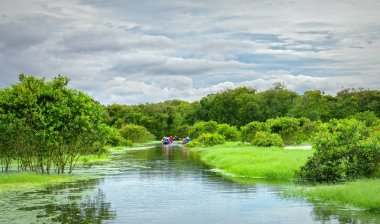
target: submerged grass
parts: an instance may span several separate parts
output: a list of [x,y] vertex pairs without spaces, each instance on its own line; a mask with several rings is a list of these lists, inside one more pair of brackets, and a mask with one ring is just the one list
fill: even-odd
[[358,180],[354,182],[350,182],[341,184],[329,184],[319,185],[311,187],[298,187],[294,189],[289,190],[285,193],[290,195],[297,196],[305,196],[309,198],[316,198],[328,201],[341,203],[365,209],[369,211],[373,211],[380,212],[380,179],[371,180],[373,179],[365,179],[363,180]]
[[44,186],[48,184],[59,183],[71,181],[79,179],[78,177],[66,175],[58,175],[52,174],[48,175],[44,174],[40,174],[33,172],[11,172],[7,173],[0,173],[0,193],[6,191],[22,190],[33,189],[37,189]]
[[[34,172],[22,172],[13,171],[9,172],[0,172],[0,193],[8,191],[29,190],[35,189],[39,189],[47,185],[73,181],[94,178],[94,175],[84,174],[75,174],[75,170],[73,174],[59,174],[52,173],[48,175]],[[110,154],[103,154],[101,155],[91,155],[81,156],[78,160],[77,167],[89,167],[93,164],[99,162],[105,162],[111,159]]]
[[255,178],[268,178],[276,180],[284,180],[296,178],[296,172],[306,161],[308,157],[312,155],[313,151],[311,150],[284,150],[283,148],[275,147],[265,148],[267,147],[258,147],[231,142],[229,142],[223,145],[219,145],[204,149],[194,149],[200,151],[201,159],[207,164],[215,168],[220,169],[224,172],[236,176]]

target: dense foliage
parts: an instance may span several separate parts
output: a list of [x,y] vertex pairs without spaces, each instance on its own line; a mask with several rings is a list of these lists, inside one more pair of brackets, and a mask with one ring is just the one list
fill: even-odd
[[102,123],[103,114],[102,107],[86,94],[73,89],[67,88],[68,78],[61,76],[57,76],[50,82],[30,76],[20,75],[19,78],[20,82],[0,91],[0,162],[3,170],[8,171],[13,160],[17,162],[19,169],[24,170],[32,170],[44,173],[48,173],[53,169],[58,173],[63,173],[67,165],[70,174],[79,156],[99,152],[105,143],[103,136],[107,134],[107,130]]
[[202,133],[198,138],[194,140],[189,143],[188,144],[189,147],[193,147],[202,146],[208,147],[225,143],[225,138],[224,136],[217,133]]
[[265,147],[274,146],[282,147],[283,146],[283,142],[281,137],[277,134],[273,134],[268,132],[264,132],[258,131],[260,132],[256,132],[255,136],[251,143],[252,145],[257,146],[261,146]]
[[127,105],[122,105],[114,104],[107,107],[107,112],[105,121],[109,125],[118,128],[118,129],[127,124],[133,124],[143,126],[158,139],[162,138],[164,136],[184,136],[188,135],[188,130],[189,126],[193,125],[197,119],[193,114],[194,111],[197,107],[197,103],[190,103],[178,100],[173,100],[161,103],[153,104]]
[[106,128],[108,129],[108,135],[105,136],[107,145],[116,146],[133,146],[134,141],[125,138],[121,135],[120,130],[116,129],[115,127],[111,127],[107,126]]
[[137,125],[124,125],[119,131],[121,135],[124,139],[126,139],[136,143],[143,143],[155,139],[154,137],[145,127]]
[[301,178],[310,179],[317,181],[342,181],[350,179],[355,179],[361,177],[370,177],[375,174],[379,167],[380,143],[380,139],[376,130],[378,127],[371,128],[367,127],[364,123],[355,119],[348,119],[338,120],[334,119],[329,122],[321,125],[320,130],[315,140],[314,146],[316,152],[301,169],[300,174]]
[[326,122],[334,118],[340,119],[355,116],[361,116],[364,120],[368,112],[372,116],[380,117],[380,91],[376,90],[352,89],[344,89],[335,96],[327,95],[321,90],[308,91],[301,95],[288,89],[282,83],[275,83],[271,89],[259,92],[252,88],[244,87],[227,90],[204,97],[199,101],[191,103],[178,100],[174,100],[153,104],[127,105],[111,105],[107,107],[108,116],[106,118],[107,124],[119,128],[126,124],[134,124],[144,126],[159,139],[165,136],[185,136],[194,131],[190,128],[196,123],[214,121],[220,124],[227,124],[241,129],[243,141],[251,142],[257,131],[268,131],[266,127],[256,126],[262,123],[253,123],[249,126],[250,122],[265,122],[270,119],[286,117],[283,122],[292,122],[291,118],[300,118],[297,134],[293,137],[286,130],[279,133],[283,138],[285,143],[292,142],[300,142],[311,137],[302,130],[314,130],[316,125],[315,121]]
[[249,87],[243,87],[227,90],[204,97],[199,101],[191,103],[179,100],[172,100],[159,103],[132,105],[116,105],[102,106],[82,92],[67,87],[69,81],[66,77],[58,76],[49,82],[31,76],[19,75],[20,82],[9,87],[0,90],[0,164],[3,170],[9,170],[10,165],[16,161],[20,170],[31,170],[48,173],[52,170],[62,174],[67,167],[70,173],[80,155],[100,153],[103,145],[127,146],[139,142],[144,142],[166,136],[190,137],[193,141],[188,145],[198,145],[209,146],[227,141],[241,141],[263,146],[298,144],[315,138],[316,152],[300,172],[301,177],[321,181],[351,179],[361,176],[372,176],[378,167],[380,157],[379,153],[380,125],[380,90],[343,89],[334,96],[327,95],[321,90],[306,91],[302,96],[288,89],[284,84],[275,83],[272,88],[261,92]]

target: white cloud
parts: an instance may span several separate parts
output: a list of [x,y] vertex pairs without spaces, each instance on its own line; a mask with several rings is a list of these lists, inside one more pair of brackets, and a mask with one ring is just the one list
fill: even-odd
[[376,89],[380,88],[380,14],[380,2],[375,0],[319,1],[307,0],[251,1],[247,0],[227,1],[223,0],[197,1],[152,1],[144,2],[136,0],[97,1],[81,0],[56,1],[30,0],[2,0],[0,6],[0,86],[6,86],[16,81],[19,72],[50,77],[57,74],[64,74],[71,78],[71,86],[87,92],[106,105],[113,102],[124,103],[154,102],[175,98],[194,100],[213,92],[245,85],[253,86],[261,90],[270,88],[273,82],[285,82],[290,88],[300,92],[317,87],[333,94],[342,87],[360,87]]

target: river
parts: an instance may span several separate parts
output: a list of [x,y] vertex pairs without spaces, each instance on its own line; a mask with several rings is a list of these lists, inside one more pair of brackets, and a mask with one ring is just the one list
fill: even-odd
[[166,223],[306,223],[380,223],[380,214],[367,213],[363,211],[318,201],[299,198],[286,197],[282,192],[285,188],[293,187],[295,183],[266,183],[262,181],[250,184],[241,184],[235,183],[223,177],[213,170],[201,163],[196,153],[191,153],[180,145],[160,146],[124,151],[114,154],[111,162],[97,165],[82,171],[99,174],[100,178],[74,182],[51,186],[43,190],[2,194],[0,201],[0,223]]

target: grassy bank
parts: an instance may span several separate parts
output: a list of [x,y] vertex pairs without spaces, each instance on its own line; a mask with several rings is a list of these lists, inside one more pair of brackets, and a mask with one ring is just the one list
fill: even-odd
[[284,150],[283,148],[273,147],[269,148],[261,147],[256,147],[248,145],[244,145],[237,143],[229,142],[223,145],[219,145],[204,149],[196,148],[201,154],[201,160],[212,167],[216,168],[233,175],[254,178],[268,178],[276,180],[285,180],[295,178],[295,173],[306,161],[308,157],[312,155],[313,151],[311,150]]
[[[50,175],[31,172],[19,172],[15,171],[7,172],[0,172],[0,193],[6,191],[29,190],[34,189],[38,189],[42,188],[47,185],[78,180],[83,179],[92,178],[95,176],[89,176],[81,174],[76,175],[75,169],[72,175],[64,174],[59,175],[54,173],[48,174]],[[89,167],[96,163],[101,162],[107,162],[110,158],[110,154],[104,154],[102,155],[88,155],[80,157],[77,162],[76,169],[80,169],[80,167]]]
[[291,195],[304,196],[310,198],[316,198],[328,201],[341,203],[356,207],[365,209],[369,211],[380,211],[380,180],[371,180],[367,179],[365,180],[358,180],[358,181],[341,184],[329,185],[319,185],[312,187],[298,187],[294,189],[287,191],[286,193]]
[[44,174],[39,174],[32,172],[10,172],[8,173],[0,173],[0,193],[6,191],[23,190],[34,189],[38,189],[49,184],[66,182],[71,181],[78,179],[78,177],[66,175],[58,175],[52,174],[48,175]]

